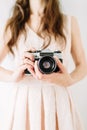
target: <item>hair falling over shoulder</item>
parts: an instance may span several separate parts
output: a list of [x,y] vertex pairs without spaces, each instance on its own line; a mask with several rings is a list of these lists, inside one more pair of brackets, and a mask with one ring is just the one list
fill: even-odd
[[[26,32],[25,28],[25,24],[28,20],[29,22],[30,14],[31,16],[30,7],[29,0],[16,0],[14,7],[13,12],[7,23],[6,27],[5,32],[10,28],[11,33],[11,37],[7,44],[10,51],[10,52],[14,54],[13,49],[12,51],[12,47],[16,45],[17,40],[21,32]],[[55,39],[58,35],[65,39],[66,40],[65,36],[63,32],[63,24],[64,26],[63,20],[63,16],[60,9],[60,5],[59,0],[45,0],[46,4],[46,6],[44,10],[44,15],[42,19],[42,24],[43,26],[42,31],[46,31],[45,30],[49,33],[52,33],[55,37]]]

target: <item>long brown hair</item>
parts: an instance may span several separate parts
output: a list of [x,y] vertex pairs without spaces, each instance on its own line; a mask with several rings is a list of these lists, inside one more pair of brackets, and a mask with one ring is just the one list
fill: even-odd
[[[25,28],[25,24],[28,20],[29,21],[30,16],[31,12],[30,11],[30,7],[29,0],[16,0],[11,18],[10,17],[7,23],[5,31],[7,31],[9,27],[11,32],[11,37],[7,44],[9,49],[12,53],[14,53],[12,49],[13,46],[16,45],[17,40],[20,33],[24,31],[26,32]],[[63,16],[60,10],[60,5],[59,0],[45,0],[46,4],[46,6],[44,10],[44,16],[42,22],[43,22],[43,26],[42,31],[46,31],[45,30],[52,33],[56,38],[58,35],[65,39],[65,36],[63,32]]]

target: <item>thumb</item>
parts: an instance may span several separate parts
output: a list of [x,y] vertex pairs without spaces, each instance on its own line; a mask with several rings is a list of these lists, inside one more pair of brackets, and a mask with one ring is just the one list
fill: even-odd
[[65,67],[61,61],[57,58],[55,57],[56,62],[61,72],[66,73],[67,72]]

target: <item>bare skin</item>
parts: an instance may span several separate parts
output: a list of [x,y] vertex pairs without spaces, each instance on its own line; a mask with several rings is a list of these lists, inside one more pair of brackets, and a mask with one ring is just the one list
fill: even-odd
[[[24,77],[25,76],[24,71],[27,67],[31,74],[32,74],[33,78],[41,80],[52,83],[58,85],[67,87],[74,84],[75,83],[82,79],[87,73],[87,64],[85,55],[84,50],[82,46],[81,35],[80,37],[80,32],[77,20],[73,17],[72,16],[71,23],[72,21],[71,28],[71,37],[72,41],[71,45],[71,53],[75,63],[75,70],[71,73],[69,74],[67,70],[63,64],[58,60],[57,59],[57,63],[61,71],[56,73],[48,74],[50,75],[43,74],[39,71],[37,66],[37,62],[34,62],[34,57],[27,52],[26,52],[23,54],[22,63],[15,71],[10,71],[5,69],[1,67],[0,68],[0,80],[3,81],[17,82],[22,80]],[[38,28],[37,27],[37,23],[35,21],[39,21],[38,20],[40,17],[40,10],[42,14],[42,12],[41,8],[44,7],[44,4],[41,4],[42,1],[40,0],[36,0],[37,5],[38,5],[36,9],[36,6],[34,11],[34,7],[35,5],[33,3],[34,0],[30,0],[31,5],[32,15],[33,16],[31,20],[31,28],[35,29],[37,33]],[[7,45],[2,46],[0,48],[0,62],[2,62],[7,54],[8,54],[8,49]],[[33,18],[34,18],[34,22],[33,23]],[[9,40],[9,35],[8,38]],[[3,52],[4,50],[4,54]],[[10,78],[7,78],[8,77]]]

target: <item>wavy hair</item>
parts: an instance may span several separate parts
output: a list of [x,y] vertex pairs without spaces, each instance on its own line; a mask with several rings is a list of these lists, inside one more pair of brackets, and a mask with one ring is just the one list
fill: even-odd
[[[10,28],[11,33],[11,37],[7,44],[9,49],[11,53],[14,53],[12,49],[13,46],[16,45],[17,40],[21,32],[26,32],[25,27],[25,23],[29,21],[31,13],[30,9],[30,5],[29,0],[16,0],[13,11],[12,15],[9,19],[6,26],[5,31],[5,32]],[[60,9],[60,5],[59,0],[45,0],[46,4],[46,6],[44,10],[44,15],[42,19],[42,23],[43,27],[42,26],[42,31],[48,31],[46,32],[51,33],[56,37],[59,35],[60,36],[64,39],[66,40],[65,36],[63,32],[63,16]]]

